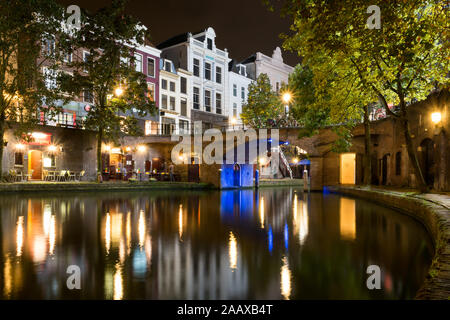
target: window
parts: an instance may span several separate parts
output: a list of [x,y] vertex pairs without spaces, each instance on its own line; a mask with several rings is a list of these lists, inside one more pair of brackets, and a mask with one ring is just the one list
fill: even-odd
[[237,104],[235,103],[233,103],[233,116],[236,117],[237,115]]
[[142,55],[140,54],[135,54],[135,63],[136,71],[138,72],[142,72],[142,65],[143,67],[142,60]]
[[55,40],[53,39],[45,39],[44,46],[44,50],[45,54],[50,56],[54,55],[55,51]]
[[170,91],[175,92],[176,90],[176,86],[175,82],[170,82]]
[[43,69],[43,73],[45,81],[45,85],[47,89],[55,89],[57,85],[56,73],[55,70],[49,69],[45,67]]
[[145,134],[146,136],[151,135],[157,134],[158,124],[158,123],[153,121],[147,120],[145,122]]
[[155,59],[149,57],[148,59],[147,57],[147,75],[151,77],[155,77]]
[[220,67],[216,67],[216,82],[220,84],[222,83],[222,68]]
[[187,100],[185,99],[181,99],[180,104],[180,112],[181,116],[187,116]]
[[163,79],[162,78],[161,88],[165,90],[167,90],[167,80]]
[[276,93],[279,93],[279,88],[280,86],[279,82],[276,82]]
[[213,50],[213,43],[212,39],[208,38],[207,39],[207,47],[209,50]]
[[63,60],[65,61],[63,62],[70,63],[72,62],[72,54],[65,54]]
[[21,152],[15,152],[15,166],[23,166],[23,158],[24,154]]
[[175,119],[168,118],[164,117],[161,118],[162,130],[162,134],[165,135],[171,135],[173,132],[175,128]]
[[206,80],[211,80],[211,64],[207,62],[205,62],[205,66],[203,67],[205,67],[204,76]]
[[198,87],[193,87],[193,108],[199,110],[200,104],[200,91]]
[[200,75],[200,63],[199,59],[193,59],[193,67],[194,65],[193,72],[194,76],[195,76],[199,77]]
[[[84,51],[83,54],[83,60],[86,65],[88,62],[88,58],[89,60],[90,53],[86,51]],[[88,72],[89,71],[85,68],[84,67],[84,72]]]
[[245,101],[245,88],[243,87],[241,87],[241,97],[242,101]]
[[244,66],[240,66],[239,69],[239,73],[244,76],[246,76],[246,67]]
[[168,98],[167,95],[162,95],[162,99],[161,104],[162,104],[162,108],[167,109],[168,102]]
[[170,97],[170,108],[171,110],[175,110],[175,106],[176,102],[175,97]]
[[155,91],[155,84],[153,83],[147,83],[148,93],[148,98],[152,101],[154,101]]
[[43,167],[47,168],[56,167],[55,155],[53,154],[48,154],[43,160]]
[[169,61],[165,61],[164,68],[165,71],[170,72],[172,71],[171,64]]
[[401,152],[397,152],[395,158],[396,174],[397,176],[401,175]]
[[222,95],[220,93],[216,93],[216,113],[218,114],[222,114]]
[[181,77],[181,89],[180,87],[181,93],[186,94],[187,94],[187,78],[183,77]]
[[89,90],[84,90],[83,93],[83,101],[89,103],[93,103],[93,96],[91,91]]
[[205,111],[210,112],[211,112],[211,91],[207,90],[205,90]]
[[189,121],[183,120],[179,120],[179,128],[180,134],[184,134],[189,133]]
[[237,97],[237,85],[235,84],[233,84],[233,96],[236,97]]

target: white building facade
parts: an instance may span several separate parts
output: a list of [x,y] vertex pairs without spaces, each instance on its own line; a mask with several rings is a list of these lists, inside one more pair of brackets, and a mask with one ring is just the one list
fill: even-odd
[[273,90],[278,93],[283,83],[288,84],[289,75],[293,72],[294,68],[284,63],[281,50],[278,46],[274,51],[271,57],[267,56],[260,52],[258,52],[246,59],[241,63],[247,67],[247,72],[252,79],[256,79],[259,75],[263,73],[267,74],[270,80]]
[[193,34],[187,33],[174,37],[158,45],[158,49],[162,51],[161,57],[173,61],[176,68],[180,68],[192,73],[191,81],[191,85],[189,89],[190,105],[189,104],[191,122],[198,121],[202,121],[204,129],[214,127],[221,127],[228,124],[229,105],[228,96],[228,65],[230,61],[227,51],[218,49],[215,44],[216,35],[213,28],[209,28],[201,32]]
[[254,82],[249,76],[247,72],[247,67],[242,64],[237,64],[234,60],[229,63],[229,80],[228,85],[229,107],[229,114],[228,114],[230,121],[229,121],[231,126],[238,126],[242,125],[242,122],[240,116],[242,112],[242,106],[247,102],[249,89],[248,88],[251,83]]
[[191,73],[180,68],[176,69],[174,63],[170,60],[161,58],[160,63],[160,134],[165,135],[189,133],[190,127],[190,107],[191,103],[189,89],[191,86]]

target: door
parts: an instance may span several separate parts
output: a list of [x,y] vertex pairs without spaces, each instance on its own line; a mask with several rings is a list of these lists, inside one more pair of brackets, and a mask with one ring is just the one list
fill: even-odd
[[188,181],[191,182],[199,183],[200,182],[199,175],[199,164],[192,164],[188,165]]
[[31,179],[36,180],[41,180],[42,178],[42,152],[37,150],[31,150],[33,151],[29,151],[29,164],[28,168],[30,174],[32,171]]
[[239,164],[236,164],[235,163],[233,172],[234,176],[234,181],[233,185],[236,187],[240,187],[241,183],[240,174],[240,168]]
[[356,154],[354,153],[344,153],[346,154],[341,154],[340,165],[340,183],[343,184],[355,184],[356,176]]

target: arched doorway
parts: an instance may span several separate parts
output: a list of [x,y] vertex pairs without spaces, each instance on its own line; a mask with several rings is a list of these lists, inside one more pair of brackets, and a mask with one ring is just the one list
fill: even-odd
[[434,182],[434,173],[435,169],[434,156],[434,143],[432,139],[426,138],[421,142],[420,147],[421,153],[419,159],[423,176],[428,186],[432,186]]
[[30,152],[29,150],[28,161],[28,172],[31,173],[32,171],[31,179],[34,180],[41,180],[42,178],[42,152],[38,150],[31,150]]
[[241,185],[240,178],[240,168],[239,164],[234,164],[233,171],[233,184],[235,187],[239,187]]

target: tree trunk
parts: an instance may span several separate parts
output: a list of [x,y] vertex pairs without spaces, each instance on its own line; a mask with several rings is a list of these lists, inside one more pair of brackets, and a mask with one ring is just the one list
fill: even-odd
[[98,131],[97,136],[97,176],[102,174],[102,146],[103,134],[103,130],[102,128]]
[[3,176],[2,166],[3,160],[4,142],[4,136],[6,124],[6,118],[4,113],[3,112],[0,116],[0,181],[2,180]]
[[366,185],[370,185],[372,181],[371,176],[372,176],[372,172],[371,149],[371,135],[370,130],[369,109],[369,105],[367,105],[364,109],[364,116],[365,138],[365,143],[364,166],[364,173],[363,184]]
[[404,115],[401,120],[403,126],[405,139],[406,144],[410,163],[411,163],[415,174],[418,185],[419,190],[423,193],[428,192],[429,189],[426,183],[421,169],[419,163],[416,151],[413,144],[410,131],[409,122],[407,118]]

